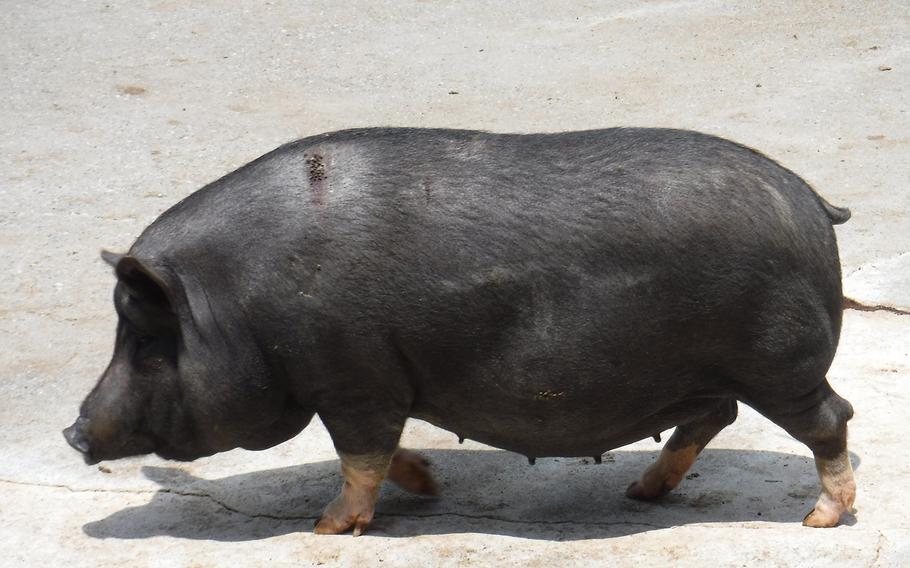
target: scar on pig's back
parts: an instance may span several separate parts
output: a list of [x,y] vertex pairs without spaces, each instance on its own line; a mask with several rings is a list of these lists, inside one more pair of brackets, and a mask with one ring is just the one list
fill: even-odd
[[305,161],[307,169],[308,178],[311,184],[315,184],[324,181],[326,178],[326,165],[324,156],[320,154],[313,154],[306,156]]

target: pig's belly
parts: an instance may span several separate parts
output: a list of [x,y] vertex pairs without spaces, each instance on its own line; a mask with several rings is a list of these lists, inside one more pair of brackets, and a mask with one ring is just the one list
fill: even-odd
[[419,405],[411,415],[448,431],[462,438],[475,440],[488,445],[534,457],[557,457],[598,456],[604,452],[654,435],[707,414],[717,406],[725,396],[717,394],[705,394],[679,401],[651,404],[564,404],[560,409],[558,397],[547,400],[545,395],[534,403],[516,406],[478,401],[451,402],[446,405],[428,403]]

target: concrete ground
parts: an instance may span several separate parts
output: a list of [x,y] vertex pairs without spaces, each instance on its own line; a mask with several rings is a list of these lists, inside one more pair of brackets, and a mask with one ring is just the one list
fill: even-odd
[[[903,515],[903,491],[910,483],[905,434],[910,400],[910,191],[910,10],[906,2],[641,1],[633,2],[226,2],[97,0],[65,2],[4,2],[0,14],[0,341],[0,564],[6,566],[563,565],[796,566],[900,566],[910,554],[910,522]],[[261,453],[235,451],[183,465],[149,457],[85,466],[59,435],[108,361],[115,319],[110,300],[113,277],[97,255],[101,247],[125,250],[146,224],[181,197],[287,140],[328,130],[365,125],[443,126],[517,132],[554,131],[623,125],[680,126],[719,134],[760,149],[807,178],[830,202],[851,207],[854,218],[837,229],[850,304],[830,381],[856,408],[850,439],[859,490],[856,517],[837,529],[813,530],[799,525],[820,490],[808,450],[749,409],[711,444],[677,492],[655,504],[624,499],[623,490],[655,456],[660,446],[649,440],[608,453],[600,466],[578,459],[542,459],[532,468],[523,457],[468,442],[422,423],[410,424],[403,444],[426,449],[442,487],[442,497],[428,501],[385,487],[373,527],[363,538],[314,536],[310,531],[322,507],[337,491],[341,479],[327,433],[317,422],[291,442]]]

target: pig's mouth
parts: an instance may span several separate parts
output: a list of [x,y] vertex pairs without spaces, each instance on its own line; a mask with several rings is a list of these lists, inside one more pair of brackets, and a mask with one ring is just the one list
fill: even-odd
[[90,438],[86,433],[88,420],[81,416],[73,425],[63,430],[63,434],[68,444],[80,453],[87,465],[94,465],[105,460],[110,460],[139,455],[144,455],[155,451],[155,442],[151,435],[139,432],[132,435],[112,448],[105,447]]
[[117,448],[112,450],[106,450],[102,448],[89,450],[88,452],[83,452],[83,459],[87,465],[94,465],[105,460],[112,460],[134,456],[146,455],[155,451],[155,445],[150,436],[138,435],[129,439]]

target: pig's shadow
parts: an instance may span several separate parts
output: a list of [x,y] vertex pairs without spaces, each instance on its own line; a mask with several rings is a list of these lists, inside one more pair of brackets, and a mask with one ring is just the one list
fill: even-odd
[[[393,537],[474,532],[551,540],[570,540],[619,536],[679,525],[755,521],[798,523],[813,505],[820,487],[811,458],[779,452],[709,449],[704,452],[679,488],[659,501],[644,504],[624,497],[624,489],[656,457],[657,452],[616,451],[605,454],[603,464],[575,458],[539,459],[533,468],[521,456],[501,451],[455,450],[429,450],[422,453],[431,461],[442,495],[435,500],[411,495],[387,483],[383,489],[368,535]],[[145,467],[143,473],[162,487],[146,505],[126,509],[82,527],[90,537],[132,539],[164,535],[182,538],[227,541],[248,541],[296,532],[309,533],[324,506],[334,497],[342,484],[337,461],[333,460],[210,480],[194,477],[177,468]],[[859,460],[852,454],[855,467]]]

